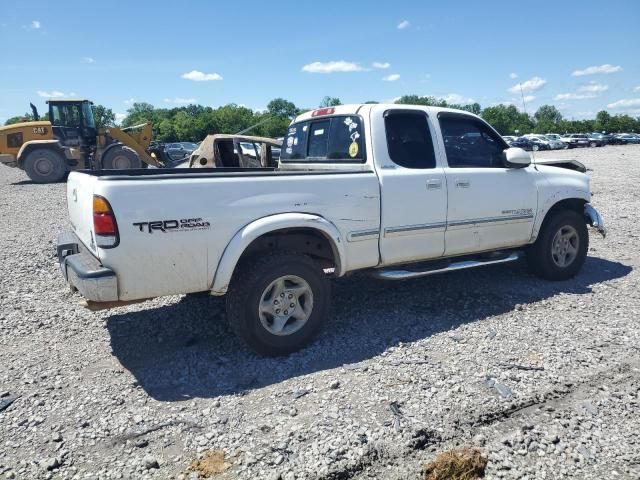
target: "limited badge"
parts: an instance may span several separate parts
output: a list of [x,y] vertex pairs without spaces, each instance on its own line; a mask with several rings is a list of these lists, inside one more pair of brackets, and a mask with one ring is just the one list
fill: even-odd
[[355,158],[358,154],[359,149],[358,145],[355,141],[349,145],[349,154],[351,158]]

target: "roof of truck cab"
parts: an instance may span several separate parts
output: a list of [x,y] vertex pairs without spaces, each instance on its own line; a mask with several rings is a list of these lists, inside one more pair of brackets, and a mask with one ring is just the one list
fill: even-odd
[[354,104],[340,105],[332,107],[320,107],[303,113],[299,115],[294,119],[293,123],[309,120],[313,118],[319,119],[333,115],[354,115],[360,113],[363,108],[377,108],[381,107],[391,109],[414,109],[425,110],[436,115],[441,112],[460,113],[476,117],[478,116],[468,111],[442,107],[406,104],[386,103],[379,103],[377,104]]

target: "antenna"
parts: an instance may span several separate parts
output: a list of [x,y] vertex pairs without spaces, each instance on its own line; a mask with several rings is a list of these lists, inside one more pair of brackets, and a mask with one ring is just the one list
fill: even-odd
[[[518,84],[520,89],[524,113],[527,114],[526,108],[526,104],[521,83]],[[532,161],[533,159],[532,163],[535,164],[536,161],[535,154],[534,150],[532,149],[531,153]]]
[[527,113],[526,109],[526,105],[525,101],[522,86],[520,82],[519,85],[518,83],[521,92],[521,96],[523,105],[523,110],[525,114]]

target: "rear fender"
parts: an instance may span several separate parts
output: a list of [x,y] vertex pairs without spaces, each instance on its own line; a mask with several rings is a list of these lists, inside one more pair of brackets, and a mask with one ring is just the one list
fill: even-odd
[[301,213],[284,213],[261,218],[247,225],[236,233],[225,249],[218,265],[211,290],[213,295],[221,295],[225,294],[239,260],[243,253],[252,242],[263,235],[280,230],[294,228],[310,228],[318,231],[328,240],[332,248],[336,267],[335,272],[336,276],[342,276],[346,265],[344,246],[340,233],[333,223],[317,215]]

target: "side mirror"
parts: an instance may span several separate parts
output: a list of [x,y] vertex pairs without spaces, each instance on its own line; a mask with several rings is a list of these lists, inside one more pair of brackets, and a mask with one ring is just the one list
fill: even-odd
[[521,148],[512,147],[504,150],[504,162],[506,167],[511,168],[523,168],[529,166],[531,163],[531,159],[530,154]]

